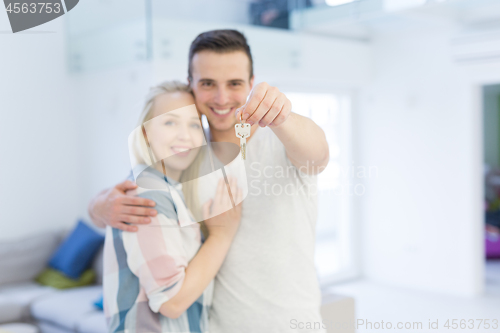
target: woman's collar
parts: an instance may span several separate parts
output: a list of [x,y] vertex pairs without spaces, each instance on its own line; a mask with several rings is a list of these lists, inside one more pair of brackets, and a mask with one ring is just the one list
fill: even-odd
[[140,176],[147,177],[146,174],[150,174],[158,178],[163,179],[164,179],[166,183],[173,187],[177,190],[182,191],[182,183],[172,178],[165,175],[161,172],[152,166],[149,166],[143,170],[138,176],[137,178],[142,177]]

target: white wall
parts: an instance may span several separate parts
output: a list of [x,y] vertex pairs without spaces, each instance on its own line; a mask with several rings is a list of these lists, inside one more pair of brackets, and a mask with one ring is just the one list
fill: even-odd
[[176,78],[186,80],[187,76],[188,55],[189,47],[193,39],[201,32],[214,29],[235,29],[244,33],[249,43],[254,61],[255,83],[265,81],[278,86],[297,87],[324,86],[328,87],[355,88],[367,82],[371,73],[371,52],[369,43],[295,33],[284,30],[232,24],[203,23],[194,21],[166,20],[154,20],[153,28],[154,42],[154,70],[155,80],[159,81],[168,78]]
[[396,34],[378,34],[372,42],[375,66],[374,81],[362,91],[358,117],[361,164],[378,166],[379,177],[366,183],[367,193],[362,199],[362,217],[364,270],[367,277],[388,284],[459,295],[475,295],[482,292],[483,280],[483,255],[482,128],[481,83],[500,81],[500,63],[492,62],[460,64],[453,61],[449,42],[456,32],[453,27]]
[[197,22],[202,22],[205,24],[210,24],[210,22],[221,22],[225,24],[230,23],[248,24],[250,22],[249,13],[250,4],[253,0],[240,0],[236,1],[230,0],[213,0],[209,1],[201,0],[179,1],[172,1],[154,0],[152,3],[152,14],[155,19],[161,18],[165,18],[177,20],[191,20]]
[[0,239],[14,238],[44,230],[73,225],[79,215],[81,173],[77,135],[76,112],[71,103],[72,91],[69,86],[66,72],[64,17],[57,19],[30,31],[12,34],[6,12],[0,9],[0,101]]
[[82,130],[81,138],[82,144],[82,149],[79,155],[84,174],[85,181],[81,188],[83,202],[87,203],[101,190],[111,187],[124,180],[130,174],[130,161],[127,143],[130,132],[135,128],[137,120],[142,109],[144,97],[152,84],[152,73],[150,64],[138,63],[114,69],[82,73],[72,76],[72,85],[76,92],[74,102],[77,107],[78,115],[78,122]]

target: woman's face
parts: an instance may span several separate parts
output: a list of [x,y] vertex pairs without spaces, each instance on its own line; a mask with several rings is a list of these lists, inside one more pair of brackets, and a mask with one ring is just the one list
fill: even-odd
[[156,98],[153,105],[152,116],[153,118],[144,124],[148,140],[156,160],[156,161],[163,160],[167,171],[179,172],[185,170],[194,160],[198,152],[196,148],[205,144],[203,132],[200,119],[194,105],[194,99],[190,93],[184,92],[176,92],[161,95]]

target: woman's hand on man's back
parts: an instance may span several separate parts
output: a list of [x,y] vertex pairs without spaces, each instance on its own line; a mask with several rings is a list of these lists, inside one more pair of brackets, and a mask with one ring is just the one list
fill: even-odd
[[243,194],[241,188],[237,188],[237,180],[234,178],[228,178],[229,183],[234,202],[241,202],[233,207],[232,201],[228,193],[224,179],[220,180],[217,187],[216,193],[214,198],[207,201],[203,206],[203,212],[204,220],[210,236],[215,236],[227,239],[232,240],[239,226],[241,218],[241,203]]

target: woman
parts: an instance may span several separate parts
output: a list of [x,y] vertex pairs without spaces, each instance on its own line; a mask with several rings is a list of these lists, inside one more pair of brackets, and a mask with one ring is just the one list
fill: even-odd
[[[219,182],[215,198],[204,205],[204,216],[215,216],[204,220],[208,235],[203,244],[200,227],[186,206],[182,190],[191,201],[197,197],[196,182],[193,174],[199,166],[202,155],[198,151],[205,143],[200,120],[194,104],[194,100],[188,87],[178,82],[166,82],[152,89],[139,120],[139,126],[130,136],[129,143],[132,148],[131,158],[135,177],[139,186],[132,194],[155,200],[158,214],[149,225],[139,226],[138,232],[125,232],[108,226],[106,230],[104,273],[104,308],[110,332],[138,333],[153,332],[208,332],[208,309],[211,303],[213,285],[212,281],[223,261],[238,227],[241,213],[241,205],[228,210],[231,205],[224,189],[224,182]],[[242,192],[236,189],[236,181],[231,179],[231,186],[239,198]],[[185,186],[179,182],[189,173],[189,186]]]

